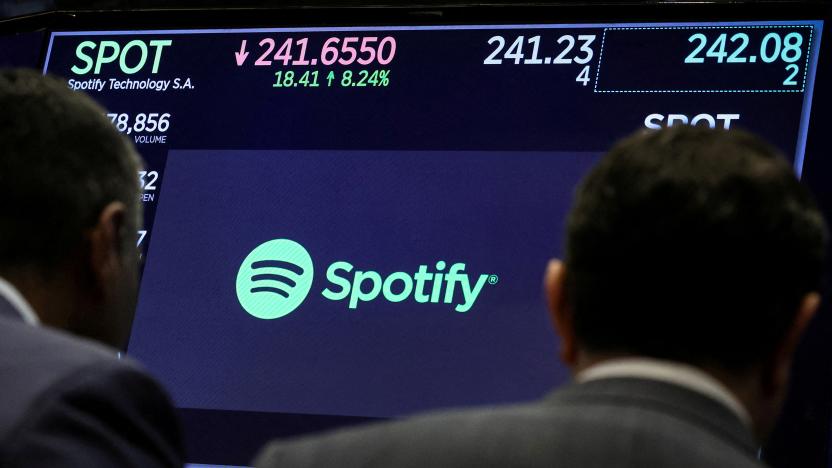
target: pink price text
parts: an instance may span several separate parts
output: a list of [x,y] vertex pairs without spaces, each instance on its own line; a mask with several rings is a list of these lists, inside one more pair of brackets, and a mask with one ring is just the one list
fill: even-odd
[[280,41],[268,37],[260,40],[252,51],[247,50],[248,45],[247,40],[242,40],[239,51],[234,52],[237,66],[243,66],[252,52],[253,66],[270,66],[276,63],[285,66],[314,66],[320,64],[326,66],[337,65],[348,66],[356,63],[363,66],[374,64],[386,65],[392,62],[396,53],[396,39],[389,36],[381,38],[373,36],[364,37],[329,37],[318,50],[310,46],[308,38],[290,38]]

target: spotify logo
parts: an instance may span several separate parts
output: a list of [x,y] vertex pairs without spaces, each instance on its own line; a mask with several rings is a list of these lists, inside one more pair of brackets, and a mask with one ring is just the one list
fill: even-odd
[[[395,271],[385,275],[377,271],[358,268],[348,261],[335,261],[326,270],[327,287],[321,291],[321,297],[329,301],[345,303],[347,310],[359,309],[361,304],[383,299],[390,303],[410,301],[416,304],[443,304],[451,307],[455,312],[466,313],[472,309],[483,290],[498,283],[499,277],[494,274],[472,275],[466,272],[466,263],[450,263],[440,259],[434,263],[418,265],[415,271]],[[313,265],[310,255],[302,245],[287,239],[275,239],[257,246],[245,259],[239,269],[236,280],[236,295],[243,309],[251,315],[260,319],[277,319],[290,314],[302,304],[309,294],[313,281]]]
[[286,316],[295,310],[306,298],[310,291],[313,282],[314,270],[311,257],[303,246],[291,240],[285,239],[274,239],[266,242],[256,247],[245,259],[239,269],[236,280],[236,293],[240,304],[246,312],[259,319],[274,319]]

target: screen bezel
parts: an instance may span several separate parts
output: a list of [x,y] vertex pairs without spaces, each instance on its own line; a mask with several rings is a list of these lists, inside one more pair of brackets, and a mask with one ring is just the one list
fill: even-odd
[[[623,22],[798,20],[824,20],[827,26],[823,34],[815,84],[824,83],[832,79],[830,72],[828,20],[832,18],[829,2],[713,3],[622,3],[602,4],[582,3],[505,5],[471,4],[381,7],[371,6],[289,6],[274,8],[230,8],[93,11],[55,11],[0,21],[0,34],[37,31],[45,31],[39,66],[43,67],[52,31],[133,30],[278,27],[305,26],[313,27],[334,26],[440,25]],[[824,305],[818,317],[810,328],[796,358],[791,392],[778,427],[764,450],[765,458],[773,466],[829,467],[832,430],[832,373],[819,371],[832,367],[832,306]],[[830,150],[820,136],[830,123],[819,103],[832,101],[832,92],[816,85],[806,148],[806,167],[803,180],[813,191],[827,218],[832,220],[832,184],[824,183],[824,174],[832,174],[832,162],[819,157]]]

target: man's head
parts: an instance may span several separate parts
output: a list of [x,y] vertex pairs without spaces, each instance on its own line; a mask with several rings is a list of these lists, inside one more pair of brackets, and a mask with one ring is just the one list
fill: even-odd
[[[547,276],[548,299],[562,339],[562,359],[578,369],[611,356],[641,356],[682,362],[706,369],[735,385],[754,383],[769,401],[763,406],[775,407],[782,395],[795,345],[816,308],[826,236],[824,221],[807,191],[796,179],[788,163],[772,147],[748,133],[682,126],[664,130],[638,133],[618,143],[580,185],[568,223],[565,263],[553,262]],[[756,414],[761,425],[769,424],[770,415]]]
[[135,244],[136,230],[140,222],[137,171],[140,161],[131,144],[114,129],[102,108],[85,95],[70,91],[62,81],[25,70],[0,70],[0,204],[0,274],[18,287],[45,323],[117,346],[125,342],[132,316],[137,286],[138,254]]

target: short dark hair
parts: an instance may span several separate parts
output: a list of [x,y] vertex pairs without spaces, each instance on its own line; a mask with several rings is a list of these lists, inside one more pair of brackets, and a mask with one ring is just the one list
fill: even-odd
[[67,259],[83,239],[84,230],[94,225],[102,209],[110,202],[121,201],[128,206],[130,232],[123,233],[125,246],[135,243],[135,224],[139,223],[139,191],[137,173],[140,161],[131,143],[114,128],[103,109],[82,93],[71,91],[63,81],[53,77],[43,76],[33,70],[9,69],[0,71],[0,190],[0,270],[24,267],[45,270]]
[[805,294],[819,289],[827,235],[825,222],[806,188],[800,184],[786,160],[774,148],[757,137],[742,131],[679,126],[669,129],[639,132],[617,143],[581,183],[568,222],[566,248],[566,294],[573,311],[576,336],[582,347],[597,352],[621,352],[700,365],[713,365],[732,370],[745,370],[769,357],[786,333]]

